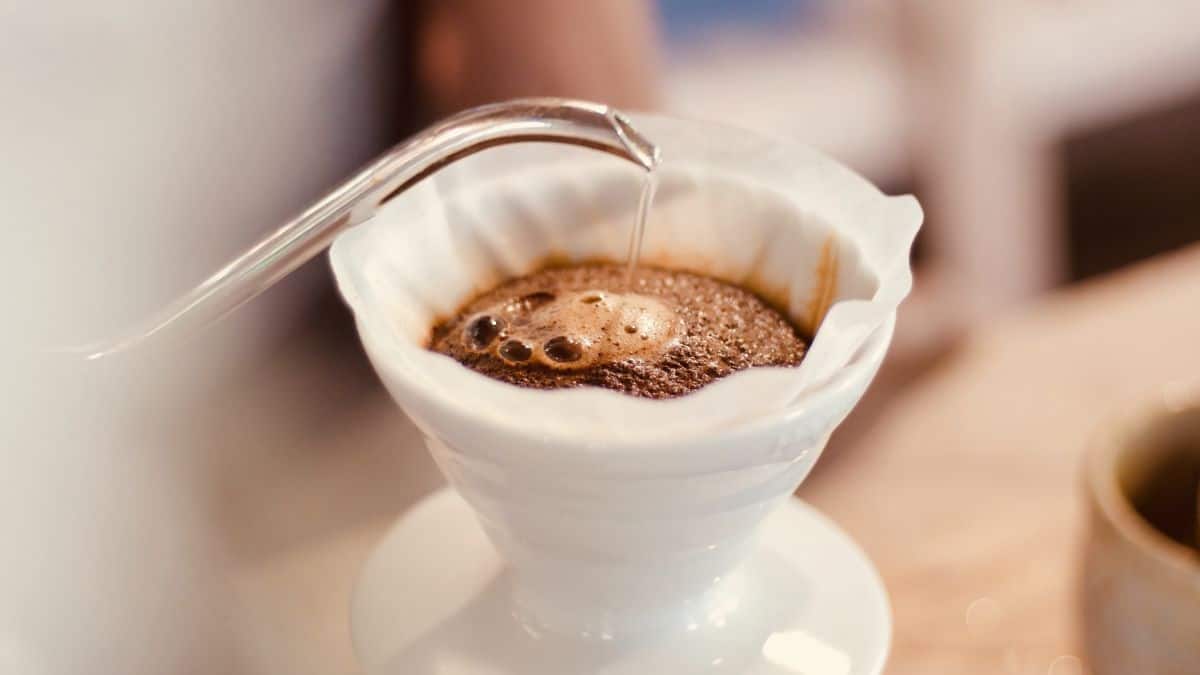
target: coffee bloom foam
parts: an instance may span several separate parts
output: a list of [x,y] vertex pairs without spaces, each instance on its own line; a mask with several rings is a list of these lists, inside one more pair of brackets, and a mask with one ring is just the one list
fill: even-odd
[[597,290],[557,293],[537,292],[494,305],[474,315],[466,323],[461,338],[466,346],[474,351],[490,353],[511,365],[539,365],[562,370],[574,370],[632,359],[651,360],[663,354],[676,345],[683,329],[682,322],[673,310],[658,299],[633,293],[619,293]]

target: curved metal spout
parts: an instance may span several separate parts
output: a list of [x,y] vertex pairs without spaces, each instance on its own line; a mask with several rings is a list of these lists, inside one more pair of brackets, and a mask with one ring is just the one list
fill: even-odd
[[604,151],[628,160],[649,171],[658,163],[658,148],[635,131],[625,116],[602,104],[563,99],[543,98],[518,100],[476,108],[453,116],[393,148],[314,204],[120,340],[84,348],[86,358],[97,358],[129,348],[168,328],[185,330],[208,324],[242,305],[324,250],[339,233],[370,218],[386,202],[445,165],[491,146],[518,142],[539,141],[579,145]]

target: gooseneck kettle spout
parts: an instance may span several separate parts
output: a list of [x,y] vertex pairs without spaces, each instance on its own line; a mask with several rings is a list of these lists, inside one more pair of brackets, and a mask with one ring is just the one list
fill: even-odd
[[658,163],[658,147],[639,134],[624,115],[605,105],[568,99],[536,98],[488,105],[457,114],[423,131],[386,152],[362,170],[137,328],[117,340],[82,349],[87,358],[97,358],[129,348],[168,329],[181,332],[201,327],[235,310],[326,249],[338,234],[370,218],[385,203],[445,165],[489,147],[510,143],[536,141],[571,144],[593,148],[621,157],[649,171]]

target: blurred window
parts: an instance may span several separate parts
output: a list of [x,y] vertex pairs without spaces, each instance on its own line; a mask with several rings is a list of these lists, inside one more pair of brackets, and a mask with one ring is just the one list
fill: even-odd
[[668,43],[675,44],[688,42],[694,39],[726,31],[732,28],[755,30],[770,30],[782,27],[793,28],[812,17],[813,10],[827,0],[658,0],[661,21]]

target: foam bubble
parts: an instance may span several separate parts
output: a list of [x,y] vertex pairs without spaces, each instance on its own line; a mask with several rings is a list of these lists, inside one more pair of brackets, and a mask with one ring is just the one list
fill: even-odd
[[502,320],[487,314],[482,314],[471,320],[465,330],[466,344],[477,351],[485,350],[494,341],[504,333],[505,325]]
[[584,348],[579,342],[567,336],[557,336],[547,341],[543,346],[543,352],[551,359],[560,363],[568,363],[577,361],[581,359],[583,354]]
[[507,361],[514,362],[524,362],[529,360],[533,354],[533,350],[529,345],[518,339],[510,339],[503,342],[500,346],[498,350],[499,355]]
[[675,345],[683,329],[680,320],[673,310],[659,299],[634,293],[617,293],[593,289],[557,294],[541,291],[507,300],[485,309],[469,321],[463,331],[463,340],[473,350],[490,352],[512,365],[535,364],[557,369],[580,369],[599,364],[635,359],[654,359]]

